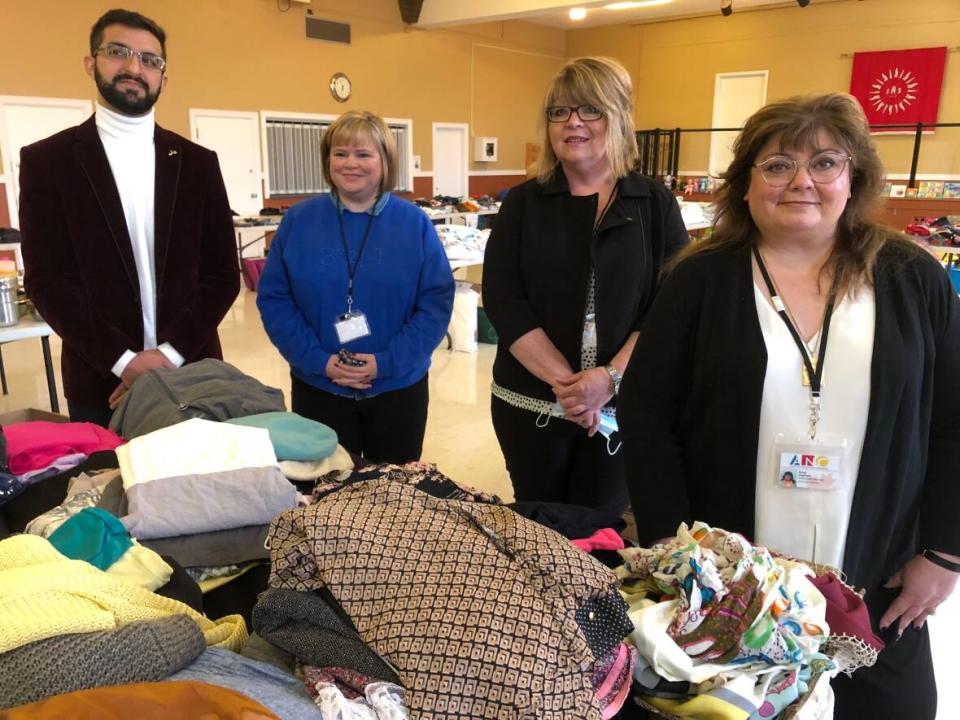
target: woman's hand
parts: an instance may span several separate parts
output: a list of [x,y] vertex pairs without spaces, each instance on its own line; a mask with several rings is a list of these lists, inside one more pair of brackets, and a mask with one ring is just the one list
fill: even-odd
[[610,376],[604,368],[591,368],[557,380],[552,388],[561,407],[565,412],[567,418],[590,430],[591,435],[595,433],[599,423],[599,410],[614,396]]
[[358,353],[353,356],[358,360],[362,360],[366,363],[361,366],[352,366],[341,364],[337,355],[331,355],[326,366],[326,374],[336,385],[361,390],[372,388],[372,380],[377,376],[377,368],[375,355]]
[[901,591],[888,608],[880,620],[880,628],[885,629],[898,619],[898,635],[901,635],[908,625],[912,624],[915,629],[920,629],[941,603],[949,597],[957,583],[960,574],[941,567],[926,559],[921,554],[906,563],[903,568],[885,583],[885,587],[890,588],[900,587]]

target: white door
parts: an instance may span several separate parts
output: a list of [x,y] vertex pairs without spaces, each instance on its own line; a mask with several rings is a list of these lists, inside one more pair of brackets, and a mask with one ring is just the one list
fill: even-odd
[[433,168],[434,196],[439,194],[456,197],[468,196],[468,159],[469,125],[461,123],[433,123]]
[[231,209],[241,215],[256,215],[263,206],[259,125],[259,114],[251,112],[190,109],[191,134],[195,142],[217,153],[219,162]]
[[5,187],[12,226],[19,228],[18,212],[20,153],[21,148],[68,128],[80,124],[93,113],[92,103],[88,100],[9,96],[0,96],[0,155],[3,161],[2,173],[6,178]]
[[[768,70],[734,73],[720,73],[716,74],[712,127],[717,128],[741,128],[748,117],[766,104]],[[709,173],[714,176],[726,170],[733,157],[731,147],[739,132],[712,132],[711,139]]]

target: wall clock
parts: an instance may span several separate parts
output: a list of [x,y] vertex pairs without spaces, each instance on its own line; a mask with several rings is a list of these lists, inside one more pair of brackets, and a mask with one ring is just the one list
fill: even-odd
[[339,72],[332,75],[330,82],[330,91],[335,100],[339,102],[345,102],[350,98],[352,90],[352,83],[346,74]]

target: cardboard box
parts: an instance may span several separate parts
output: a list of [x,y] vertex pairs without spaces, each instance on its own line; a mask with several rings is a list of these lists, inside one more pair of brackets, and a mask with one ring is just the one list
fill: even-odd
[[44,410],[32,408],[14,410],[0,414],[0,426],[35,421],[44,421],[60,423],[64,423],[69,422],[69,418],[64,415],[54,413]]

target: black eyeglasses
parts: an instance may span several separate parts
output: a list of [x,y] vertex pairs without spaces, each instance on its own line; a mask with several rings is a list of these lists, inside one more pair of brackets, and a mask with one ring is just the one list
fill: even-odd
[[136,56],[143,67],[152,71],[161,72],[165,69],[166,62],[164,58],[151,52],[146,52],[136,51],[123,45],[110,43],[99,48],[93,55],[101,54],[108,59],[125,62]]
[[784,187],[792,181],[798,172],[801,166],[805,167],[812,181],[818,184],[824,184],[834,181],[841,175],[846,164],[852,160],[851,156],[833,151],[825,151],[804,162],[800,162],[793,158],[786,156],[775,156],[754,165],[759,170],[764,181],[771,187]]
[[551,106],[547,108],[546,113],[548,121],[558,123],[567,121],[571,116],[575,112],[582,121],[593,121],[598,120],[604,116],[603,111],[592,105],[588,104],[577,106]]

